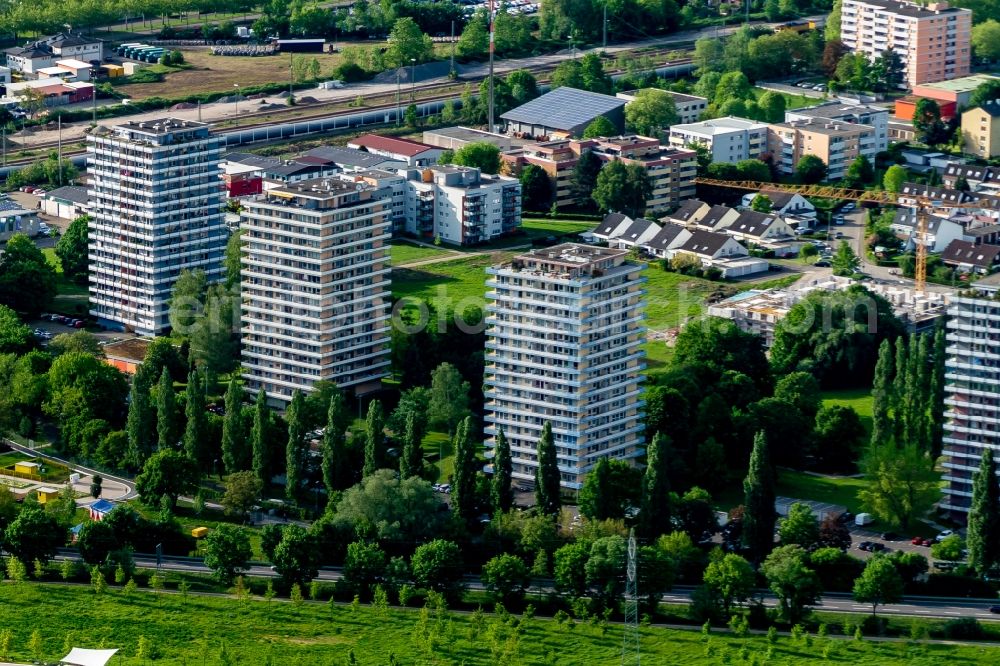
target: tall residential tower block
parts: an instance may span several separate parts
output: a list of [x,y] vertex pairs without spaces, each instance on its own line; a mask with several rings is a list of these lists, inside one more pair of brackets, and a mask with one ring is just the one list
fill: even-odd
[[551,422],[562,486],[579,490],[586,474],[600,458],[635,459],[644,449],[642,385],[644,377],[644,265],[626,261],[627,251],[566,243],[515,257],[510,263],[488,269],[485,412],[487,449],[495,443],[496,432],[502,427],[511,447],[514,479],[533,481],[538,464],[537,445],[545,422]]
[[224,274],[223,258],[228,237],[223,210],[225,193],[220,178],[221,140],[211,135],[207,124],[167,118],[153,121],[134,121],[108,128],[98,127],[88,136],[88,194],[92,207],[89,228],[90,292],[91,314],[105,325],[149,336],[159,334],[169,327],[168,308],[172,287],[182,270],[204,269],[210,283],[221,280]]
[[390,365],[389,237],[390,223],[387,204],[372,197],[372,189],[366,184],[334,179],[317,179],[279,187],[243,201],[242,332],[244,378],[249,391],[264,390],[272,402],[288,402],[296,389],[308,392],[322,379],[361,393],[378,388]]

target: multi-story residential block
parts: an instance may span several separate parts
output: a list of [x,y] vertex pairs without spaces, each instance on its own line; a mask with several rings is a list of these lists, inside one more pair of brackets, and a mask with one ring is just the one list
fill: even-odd
[[515,257],[511,263],[488,268],[488,283],[485,429],[488,449],[493,447],[498,430],[502,428],[511,447],[514,479],[533,482],[538,464],[537,445],[545,422],[551,422],[562,486],[579,490],[588,471],[600,458],[636,459],[644,449],[642,383],[644,379],[643,265],[626,260],[627,251],[573,244],[563,244]]
[[669,145],[675,148],[682,149],[692,145],[701,145],[708,149],[711,154],[713,162],[734,163],[744,160],[758,158],[767,151],[767,124],[731,116],[694,123],[674,125],[670,128]]
[[264,390],[272,402],[287,403],[296,389],[309,392],[318,381],[327,380],[361,394],[378,388],[390,365],[389,306],[389,215],[382,201],[374,198],[368,185],[336,179],[318,179],[276,188],[245,200],[243,216],[242,317],[242,362],[247,389],[254,391]]
[[223,257],[228,236],[223,213],[224,187],[220,179],[221,144],[204,123],[167,118],[149,121],[132,121],[109,128],[99,127],[88,136],[89,197],[91,209],[88,250],[90,267],[90,311],[102,324],[146,335],[157,335],[169,327],[168,304],[173,286],[182,269],[202,269],[211,283],[220,280],[224,274]]
[[816,120],[828,123],[851,123],[870,126],[874,129],[875,152],[885,151],[888,147],[889,110],[883,107],[871,105],[845,103],[833,101],[814,106],[788,110],[785,114],[785,122]]
[[1000,99],[989,101],[980,106],[963,112],[961,116],[961,129],[963,140],[963,152],[974,155],[983,159],[989,159],[1000,155]]
[[878,150],[875,127],[845,122],[828,122],[809,119],[770,125],[768,133],[768,150],[773,156],[780,172],[786,174],[794,173],[800,159],[806,154],[818,157],[828,166],[828,178],[833,181],[843,178],[850,164],[860,155],[864,155],[873,163]]
[[[697,122],[707,108],[709,102],[706,98],[697,96],[684,94],[671,91],[660,91],[667,93],[674,101],[679,124],[687,124]],[[634,101],[637,95],[642,90],[632,90],[628,91],[619,92],[616,96],[629,102]]]
[[972,495],[972,475],[978,468],[983,449],[1000,450],[1000,299],[1000,275],[993,275],[977,281],[970,289],[953,295],[948,310],[945,403],[946,408],[943,439],[945,479],[947,484],[941,506],[959,520],[966,519]]
[[645,168],[652,184],[652,192],[646,203],[646,213],[653,214],[664,212],[675,207],[685,200],[694,196],[697,161],[695,151],[664,146],[658,139],[633,135],[575,140],[566,139],[526,145],[503,154],[503,159],[515,169],[531,163],[543,169],[550,178],[557,206],[577,204],[577,194],[573,188],[573,173],[581,154],[589,150],[603,162],[619,160],[627,164],[639,164]]
[[407,233],[427,239],[439,238],[444,242],[461,245],[478,244],[513,231],[521,225],[521,190],[519,180],[504,176],[482,174],[478,168],[451,166],[432,166],[419,170],[406,170],[408,191],[406,200],[405,229]]
[[873,60],[890,48],[899,56],[904,68],[904,81],[908,89],[923,83],[942,81],[965,76],[970,73],[970,37],[972,14],[970,10],[949,6],[947,2],[933,2],[925,5],[895,0],[844,0],[841,11],[841,39],[848,48]]

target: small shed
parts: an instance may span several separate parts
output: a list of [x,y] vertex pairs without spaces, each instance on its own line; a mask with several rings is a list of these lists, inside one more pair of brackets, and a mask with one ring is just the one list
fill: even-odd
[[58,498],[60,490],[49,487],[39,487],[36,491],[39,504],[45,504]]
[[41,466],[38,462],[30,461],[15,462],[14,469],[15,474],[22,474],[34,478],[40,477],[40,470]]
[[197,539],[203,538],[207,536],[209,531],[207,527],[196,527],[191,530],[191,535],[195,538],[199,538]]

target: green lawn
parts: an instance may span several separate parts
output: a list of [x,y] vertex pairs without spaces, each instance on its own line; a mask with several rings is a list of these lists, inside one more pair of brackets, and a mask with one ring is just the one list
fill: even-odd
[[29,461],[40,462],[46,470],[41,476],[43,481],[55,483],[62,483],[67,481],[69,477],[69,469],[64,466],[16,451],[11,451],[0,454],[0,468],[12,467],[16,462]]
[[[786,108],[791,109],[803,107],[814,106],[823,102],[824,100],[820,98],[816,98],[803,95],[779,92],[785,98],[786,104]],[[755,86],[753,90],[755,96],[759,99],[764,93],[769,91]]]
[[490,266],[508,261],[515,254],[511,252],[492,252],[488,254],[460,258],[453,261],[442,262],[412,269],[400,268],[392,270],[392,293],[395,298],[412,297],[433,303],[438,299],[449,310],[467,298],[469,303],[474,302],[480,306],[485,305],[484,296],[486,292],[486,277],[485,269]]
[[649,329],[660,330],[681,327],[688,318],[696,317],[702,314],[706,297],[720,285],[704,279],[691,277],[676,273],[664,271],[657,264],[650,264],[645,272],[647,278],[646,313],[647,317],[646,324]]
[[784,469],[780,469],[778,476],[776,491],[779,496],[823,502],[845,506],[850,512],[857,513],[863,510],[857,493],[868,484],[863,478],[855,478],[824,476],[820,476]]
[[[308,603],[298,607],[288,603],[257,601],[241,603],[232,598],[154,594],[144,590],[125,598],[117,588],[97,597],[88,587],[29,584],[5,585],[0,601],[1,624],[13,631],[10,659],[24,663],[55,660],[65,654],[64,644],[93,648],[120,648],[115,666],[205,664],[345,664],[352,650],[358,664],[387,664],[393,658],[406,665],[468,665],[505,664],[581,666],[621,664],[622,629],[620,625],[560,624],[539,617],[527,622],[519,638],[503,639],[514,633],[490,613],[476,630],[471,615],[447,613],[439,619],[433,611],[422,626],[417,610],[386,609],[382,614],[366,605],[357,608]],[[1000,648],[982,645],[882,643],[813,637],[808,643],[780,635],[769,651],[767,639],[759,634],[742,640],[719,633],[705,639],[699,631],[644,627],[640,629],[642,660],[651,664],[782,664],[861,663],[885,666],[936,666],[941,663],[990,664],[1000,661]],[[32,654],[29,641],[35,629],[41,635],[41,654]],[[137,657],[140,638],[154,656]],[[513,654],[503,660],[490,650],[507,647]]]
[[839,405],[852,407],[859,415],[868,432],[871,432],[872,422],[872,413],[873,401],[870,388],[836,391],[827,391],[823,393],[823,401],[824,405]]
[[562,236],[578,234],[596,227],[599,222],[598,220],[563,220],[544,218],[522,218],[522,230],[532,238],[550,235]]
[[63,273],[61,263],[55,252],[54,248],[43,248],[42,251],[48,262],[56,271],[58,277],[57,286],[57,292],[59,296],[76,297],[83,297],[85,305],[89,292],[86,286],[77,284],[65,279]]
[[393,241],[391,245],[391,252],[390,256],[391,264],[395,266],[397,265],[445,256],[454,253],[445,248],[431,248],[412,244],[405,241]]

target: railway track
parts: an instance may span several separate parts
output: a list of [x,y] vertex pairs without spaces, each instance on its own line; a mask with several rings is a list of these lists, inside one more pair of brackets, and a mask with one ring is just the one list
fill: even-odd
[[[301,107],[289,107],[287,111],[269,110],[254,112],[240,116],[240,120],[251,120],[259,116],[259,121],[230,126],[223,126],[224,121],[213,123],[215,133],[221,135],[245,132],[277,125],[316,122],[338,117],[393,111],[397,109],[396,94],[391,92],[374,95],[366,99],[373,101],[384,100],[378,104],[355,107],[345,100],[333,100],[325,103],[321,102],[310,107],[316,111],[302,115],[290,115],[296,111],[301,112]],[[480,79],[464,81],[446,81],[426,84],[416,89],[417,95],[411,102],[405,99],[400,101],[401,105],[415,104],[424,105],[458,98],[467,83],[478,83]],[[55,140],[32,145],[29,150],[41,154],[17,159],[8,159],[5,166],[9,169],[25,166],[41,159],[41,155],[58,147],[59,141]],[[636,55],[653,58],[674,53],[685,53],[681,48],[647,48],[635,50]],[[87,149],[76,146],[68,149],[67,143],[76,144],[80,141],[75,139],[70,141],[64,141],[62,155],[65,160],[84,155]],[[543,64],[521,68],[534,74],[540,74],[555,70],[556,64]],[[687,65],[693,61],[689,56],[664,63],[656,63],[657,67]],[[611,69],[607,72],[615,77],[627,74],[625,70]],[[539,76],[537,82],[541,85],[549,83],[551,77]]]

